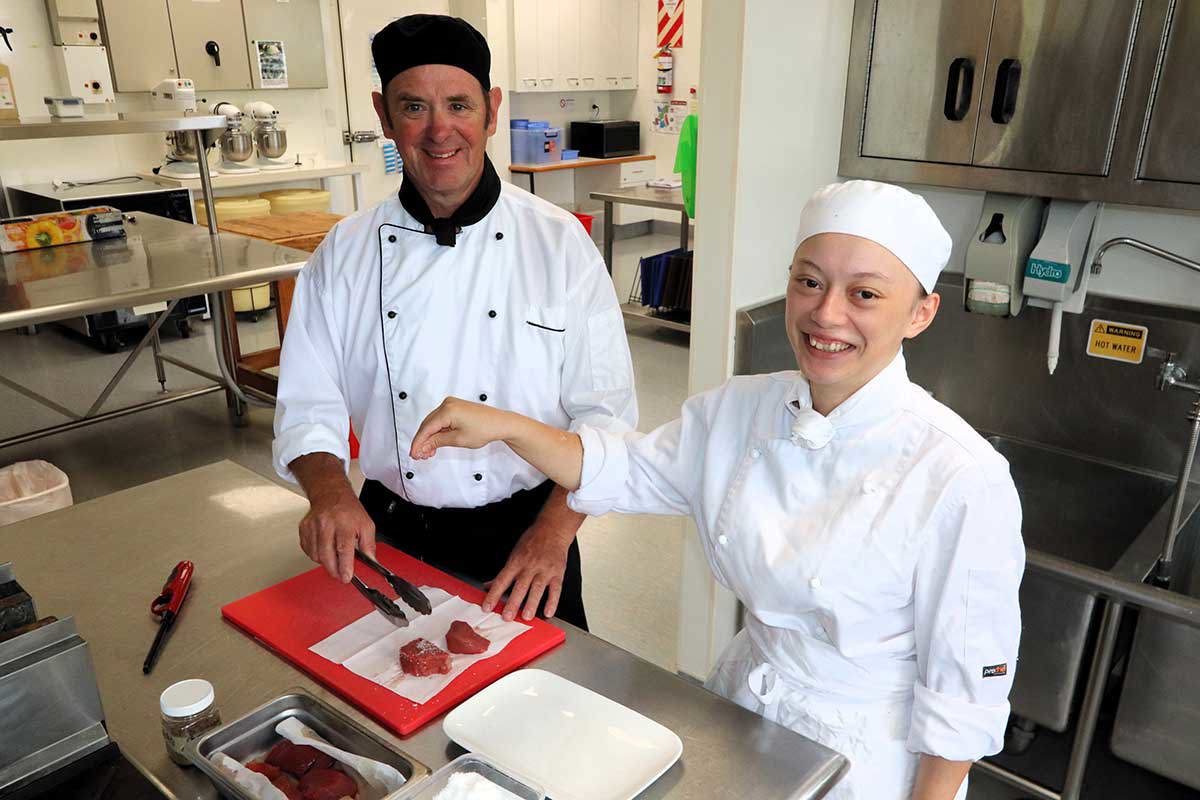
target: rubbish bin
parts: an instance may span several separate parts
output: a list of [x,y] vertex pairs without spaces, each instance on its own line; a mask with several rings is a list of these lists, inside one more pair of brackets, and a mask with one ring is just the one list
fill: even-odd
[[15,463],[0,469],[0,527],[51,511],[67,507],[73,504],[68,476],[60,469],[45,461],[35,460]]

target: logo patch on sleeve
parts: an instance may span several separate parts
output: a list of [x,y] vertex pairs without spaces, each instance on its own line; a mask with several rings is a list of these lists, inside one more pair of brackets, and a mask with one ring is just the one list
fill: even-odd
[[982,669],[982,677],[985,678],[1001,676],[1007,675],[1008,670],[1007,663],[1002,663],[997,665],[985,666]]

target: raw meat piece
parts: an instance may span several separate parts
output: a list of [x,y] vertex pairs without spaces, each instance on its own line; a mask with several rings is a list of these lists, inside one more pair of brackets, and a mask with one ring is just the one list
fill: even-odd
[[490,645],[490,641],[476,632],[469,624],[463,621],[457,620],[451,623],[446,639],[449,652],[457,654],[479,654],[485,652]]
[[261,774],[273,781],[282,774],[282,770],[278,767],[274,765],[259,761],[250,761],[243,765],[250,770]]
[[451,667],[450,654],[424,638],[418,638],[403,646],[399,652],[399,660],[402,670],[407,674],[417,677],[421,677],[437,674],[449,674]]
[[288,800],[304,800],[298,787],[297,781],[288,775],[281,773],[278,777],[272,780],[272,784],[284,794]]
[[277,743],[268,754],[266,758],[267,763],[276,766],[298,778],[302,777],[310,770],[316,768],[328,769],[334,765],[334,759],[309,745],[296,745],[285,739]]
[[358,792],[358,787],[354,780],[347,775],[339,771],[331,769],[313,769],[306,774],[299,784],[302,800],[339,800],[344,797],[355,798]]

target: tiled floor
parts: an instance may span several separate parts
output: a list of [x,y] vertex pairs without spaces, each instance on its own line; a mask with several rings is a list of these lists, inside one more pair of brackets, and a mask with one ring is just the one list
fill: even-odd
[[[213,394],[1,450],[0,465],[39,457],[58,465],[69,474],[77,502],[227,458],[281,483],[271,468],[272,411],[252,408],[248,427],[234,428],[229,422],[223,394]],[[586,601],[593,632],[672,671],[675,665],[682,523],[679,519],[613,516],[589,520],[581,533]],[[79,413],[87,409],[126,355],[107,354],[53,326],[44,326],[36,336],[0,332],[0,378],[17,382]],[[628,332],[637,376],[642,430],[647,430],[675,416],[687,392],[687,336],[635,323]],[[61,417],[0,383],[0,438],[63,422]],[[161,396],[148,352],[140,358],[103,408],[109,410]],[[164,352],[215,371],[210,324],[196,321],[192,338],[183,339],[169,333],[163,340]],[[632,274],[638,256],[671,248],[673,237],[645,236],[616,243],[617,275]],[[276,342],[274,316],[268,314],[255,323],[240,321],[238,331],[245,352],[269,346]],[[168,390],[205,386],[206,380],[168,365]],[[130,535],[153,536],[153,531],[130,531]],[[170,510],[165,510],[162,524],[170,525]]]

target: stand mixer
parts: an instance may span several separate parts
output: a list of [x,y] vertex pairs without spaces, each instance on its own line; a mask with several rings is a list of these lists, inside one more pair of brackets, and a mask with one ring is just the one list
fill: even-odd
[[215,170],[220,174],[251,174],[259,172],[259,167],[245,163],[254,153],[253,139],[250,133],[244,129],[245,116],[242,110],[235,105],[224,101],[219,101],[212,106],[211,110],[213,114],[226,116],[227,126],[218,141],[222,159]]
[[[154,169],[154,173],[179,178],[199,178],[199,172],[194,134],[190,130],[166,133],[167,153],[163,165]],[[151,107],[157,110],[167,110],[181,112],[185,114],[196,111],[197,105],[194,84],[189,78],[169,78],[163,80],[151,90]],[[217,142],[218,131],[202,131],[206,158],[208,148]]]
[[253,101],[245,105],[245,112],[251,115],[255,125],[253,132],[253,141],[257,152],[255,166],[262,170],[275,170],[292,169],[296,165],[281,158],[287,148],[287,132],[278,125],[279,111],[268,103],[261,101]]

